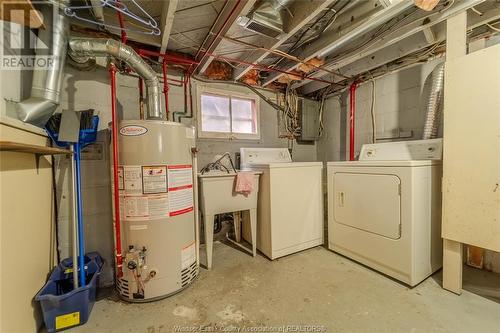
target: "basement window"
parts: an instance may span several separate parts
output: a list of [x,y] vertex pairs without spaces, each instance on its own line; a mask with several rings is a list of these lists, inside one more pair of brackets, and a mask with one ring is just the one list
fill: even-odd
[[241,139],[260,139],[259,126],[259,121],[258,98],[254,95],[250,95],[234,93],[230,93],[223,91],[210,91],[202,91],[199,99],[198,136],[202,138]]

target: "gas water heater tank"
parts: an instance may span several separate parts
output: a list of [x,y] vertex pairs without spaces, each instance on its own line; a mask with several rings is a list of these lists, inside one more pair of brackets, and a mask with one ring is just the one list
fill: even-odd
[[119,123],[119,178],[123,267],[123,276],[117,280],[117,288],[122,298],[133,302],[150,301],[166,297],[187,287],[198,274],[198,263],[196,250],[192,162],[193,158],[191,150],[195,145],[194,129],[175,122],[148,120],[127,120]]

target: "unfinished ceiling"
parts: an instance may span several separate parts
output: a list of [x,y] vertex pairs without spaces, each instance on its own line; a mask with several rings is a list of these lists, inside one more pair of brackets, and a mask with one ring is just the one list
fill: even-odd
[[[498,33],[500,18],[500,1],[466,0],[441,0],[433,10],[427,11],[415,6],[413,0],[175,0],[164,1],[143,0],[123,0],[122,4],[139,17],[145,17],[145,12],[158,23],[156,31],[131,17],[122,13],[122,23],[116,9],[105,7],[103,11],[104,25],[99,29],[118,36],[123,35],[118,28],[121,24],[125,31],[127,40],[142,44],[159,52],[181,53],[196,60],[199,64],[190,69],[197,75],[207,75],[221,67],[229,68],[226,79],[241,81],[270,88],[291,87],[306,95],[339,90],[356,80],[379,75],[402,66],[425,61],[442,53],[445,39],[445,20],[461,11],[468,10],[470,38]],[[74,18],[73,25],[96,29],[100,26]],[[96,19],[96,9],[81,13],[87,18]],[[98,0],[91,2],[101,4],[107,1]]]

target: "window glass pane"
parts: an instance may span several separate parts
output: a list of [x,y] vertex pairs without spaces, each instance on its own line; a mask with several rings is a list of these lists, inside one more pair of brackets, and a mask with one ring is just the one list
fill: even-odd
[[255,104],[254,100],[235,98],[231,98],[232,116],[232,130],[234,133],[257,134],[256,114],[254,104]]
[[230,132],[230,121],[229,98],[221,96],[202,94],[201,99],[202,127],[202,131],[213,132]]
[[236,133],[245,133],[252,134],[256,133],[254,130],[254,125],[252,120],[233,120],[233,132]]

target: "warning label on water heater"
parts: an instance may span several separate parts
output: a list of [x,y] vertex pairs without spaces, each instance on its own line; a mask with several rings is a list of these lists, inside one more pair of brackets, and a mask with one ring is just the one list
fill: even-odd
[[119,173],[119,178],[124,178],[123,179],[123,188],[126,195],[142,194],[142,185],[141,166],[122,166],[123,174],[121,177]]
[[193,210],[193,190],[192,165],[168,165],[168,184],[170,216],[174,216],[183,214]]
[[148,194],[167,193],[167,166],[142,166],[142,176],[143,194]]
[[169,216],[168,198],[168,194],[163,194],[159,195],[126,196],[121,198],[121,212],[124,220],[129,221],[144,221],[156,218],[164,218]]

